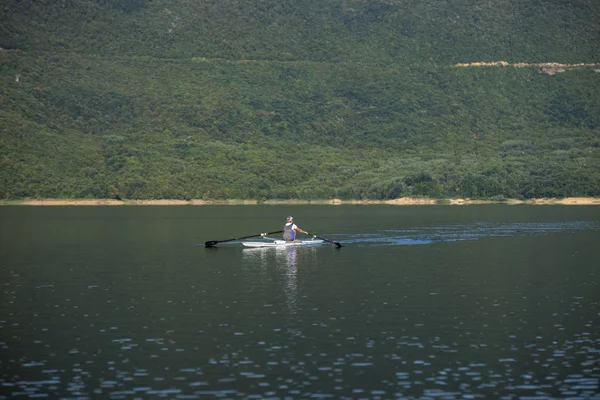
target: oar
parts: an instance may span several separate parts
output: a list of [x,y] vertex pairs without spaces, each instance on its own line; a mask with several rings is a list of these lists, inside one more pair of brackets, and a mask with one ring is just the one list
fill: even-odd
[[280,230],[278,231],[271,232],[265,233],[263,233],[252,235],[236,238],[224,240],[219,240],[209,241],[205,242],[205,247],[211,247],[219,243],[221,243],[238,240],[250,238],[267,235],[271,234],[282,233],[283,231],[284,230]]
[[313,235],[307,232],[307,234],[313,236],[318,239],[334,244],[337,248],[341,248],[342,246],[339,242],[330,240],[325,238]]

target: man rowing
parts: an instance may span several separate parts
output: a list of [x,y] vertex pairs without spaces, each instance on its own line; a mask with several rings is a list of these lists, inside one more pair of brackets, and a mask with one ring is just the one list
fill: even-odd
[[309,233],[303,230],[293,223],[294,220],[292,216],[288,216],[286,219],[286,223],[284,227],[283,238],[286,241],[290,242],[295,240],[296,238],[296,233],[297,231],[303,233],[307,235],[309,235]]

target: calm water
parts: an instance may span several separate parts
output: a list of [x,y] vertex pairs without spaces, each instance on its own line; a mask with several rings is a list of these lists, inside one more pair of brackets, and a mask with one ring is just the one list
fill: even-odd
[[[0,398],[97,398],[118,399],[151,398],[196,399],[225,398],[350,398],[600,398],[600,207],[506,206],[280,206],[124,207],[0,207]],[[328,246],[286,249],[243,249],[239,243],[224,244],[209,250],[202,243],[281,229],[289,213],[301,228],[343,243],[343,249]]]

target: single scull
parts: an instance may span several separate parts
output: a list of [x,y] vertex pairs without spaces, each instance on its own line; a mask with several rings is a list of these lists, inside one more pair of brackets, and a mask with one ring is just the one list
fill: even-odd
[[272,239],[273,238],[263,237],[266,239],[270,239],[270,242],[264,241],[243,241],[242,244],[247,247],[283,247],[304,246],[308,246],[321,245],[327,242],[323,240],[317,239],[289,241]]

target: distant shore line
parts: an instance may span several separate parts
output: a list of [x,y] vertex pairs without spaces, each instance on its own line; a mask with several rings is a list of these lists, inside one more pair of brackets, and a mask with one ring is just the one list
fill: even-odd
[[189,205],[193,206],[214,205],[475,205],[479,204],[536,205],[600,205],[600,198],[590,197],[569,197],[567,198],[541,198],[522,200],[513,199],[497,200],[461,199],[402,198],[387,200],[347,200],[335,199],[313,200],[300,200],[296,199],[284,200],[241,200],[237,199],[221,200],[204,200],[200,199],[186,200],[126,200],[104,199],[35,199],[13,200],[0,200],[0,206],[14,205],[29,206],[119,206],[142,205]]

